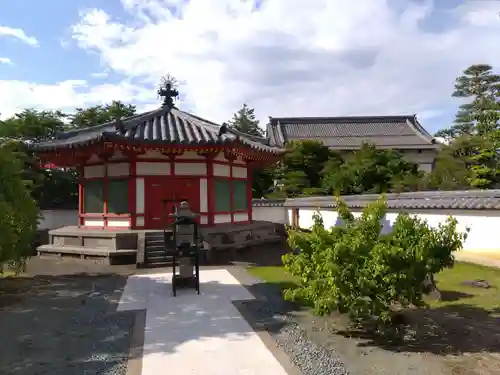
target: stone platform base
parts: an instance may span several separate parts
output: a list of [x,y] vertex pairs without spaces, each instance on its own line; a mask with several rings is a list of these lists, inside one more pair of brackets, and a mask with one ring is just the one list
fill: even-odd
[[[145,261],[146,243],[145,239],[147,233],[158,233],[158,230],[100,229],[92,229],[69,226],[49,231],[48,244],[43,244],[37,247],[37,255],[42,256],[74,257],[109,264],[136,264],[143,267]],[[215,252],[228,250],[233,251],[246,247],[277,242],[281,241],[285,237],[284,226],[270,222],[256,221],[250,224],[221,224],[211,227],[200,228],[203,243],[203,247],[207,254],[207,259],[210,263],[211,255]]]
[[49,231],[48,238],[48,244],[44,244],[36,248],[37,255],[45,257],[48,256],[69,257],[87,259],[98,263],[111,264],[134,264],[136,260],[138,239],[138,235],[137,231],[122,230],[113,230],[89,229],[72,226],[68,226]]

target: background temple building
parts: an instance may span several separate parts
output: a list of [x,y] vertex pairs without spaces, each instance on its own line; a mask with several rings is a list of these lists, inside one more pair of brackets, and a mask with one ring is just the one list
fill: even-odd
[[290,117],[284,118],[270,117],[267,126],[267,136],[272,146],[283,147],[287,142],[295,140],[317,140],[332,149],[342,154],[354,150],[359,149],[362,143],[370,143],[381,149],[394,149],[400,151],[407,160],[418,163],[423,171],[429,172],[432,168],[439,148],[441,144],[426,131],[417,120],[416,115],[410,116],[371,116],[329,117]]

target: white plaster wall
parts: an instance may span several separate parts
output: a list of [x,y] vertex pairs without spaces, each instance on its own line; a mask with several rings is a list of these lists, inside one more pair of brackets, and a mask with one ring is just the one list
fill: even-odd
[[252,218],[255,221],[266,221],[284,224],[291,224],[291,215],[289,219],[287,216],[287,210],[283,207],[253,207]]
[[175,163],[174,170],[174,174],[177,175],[183,176],[187,175],[200,176],[206,176],[207,172],[207,167],[205,163],[192,163],[186,162],[184,163]]
[[[427,221],[432,227],[437,228],[440,223],[444,223],[450,215],[458,220],[458,231],[465,231],[466,226],[470,228],[467,240],[465,241],[463,250],[470,252],[486,253],[491,252],[500,252],[500,231],[496,228],[500,228],[500,212],[493,210],[483,210],[479,211],[471,210],[421,210],[409,212],[409,213]],[[318,211],[315,209],[299,208],[299,226],[304,229],[310,228],[313,224],[313,215]],[[321,213],[326,227],[330,227],[341,224],[341,219],[337,220],[338,216],[336,212],[330,209],[321,209]],[[390,232],[398,214],[397,212],[388,212],[386,216],[383,220],[383,232]],[[359,216],[361,212],[353,212],[354,216]],[[288,209],[289,215],[292,209]]]
[[247,168],[245,167],[239,167],[233,166],[232,169],[232,176],[238,178],[246,178],[247,176]]
[[73,226],[78,225],[78,210],[42,210],[40,220],[38,224],[38,230],[47,230],[55,229],[66,226]]
[[208,210],[208,186],[207,179],[205,178],[200,178],[200,212],[204,213],[209,211]]
[[248,221],[248,214],[246,213],[235,213],[237,214],[233,214],[233,217],[235,222]]
[[129,171],[130,173],[129,163],[108,163],[107,166],[107,172],[108,176],[113,177],[124,176],[128,176],[130,175]]
[[405,150],[402,154],[405,159],[409,161],[414,162],[419,164],[419,169],[426,172],[432,172],[433,163],[438,153],[434,150],[423,150],[419,153],[418,150]]
[[105,175],[105,165],[103,164],[101,165],[85,166],[84,169],[84,177],[87,178],[93,178],[104,177]]
[[233,161],[234,164],[246,165],[246,161],[242,159],[242,156],[238,155]]
[[171,170],[171,166],[170,162],[136,162],[136,175],[170,175]]
[[128,218],[109,218],[107,222],[108,227],[113,227],[126,228],[130,227],[130,219]]
[[222,152],[221,152],[217,154],[213,160],[218,161],[223,161],[227,162],[229,160],[227,160]]
[[102,159],[99,158],[97,154],[92,154],[88,161],[90,163],[102,162]]
[[216,176],[229,177],[230,175],[230,167],[229,165],[219,164],[214,163],[213,166],[213,175]]
[[144,178],[136,178],[136,213],[140,213],[140,214],[144,213],[145,201],[145,185]]
[[111,156],[109,160],[125,160],[129,158],[121,152],[119,151],[115,151],[115,153]]
[[84,226],[93,227],[104,227],[104,219],[96,218],[84,218]]
[[230,223],[231,221],[231,214],[216,214],[218,215],[214,215],[214,222],[215,224],[224,223]]

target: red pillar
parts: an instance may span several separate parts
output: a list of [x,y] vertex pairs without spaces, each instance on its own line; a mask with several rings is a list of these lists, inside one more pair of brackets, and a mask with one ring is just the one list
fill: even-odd
[[214,223],[215,203],[214,199],[213,168],[213,156],[209,155],[206,162],[207,164],[207,192],[208,206],[207,204],[208,210],[207,221],[208,225],[213,225]]
[[253,192],[252,188],[253,180],[253,171],[252,167],[249,162],[246,163],[247,171],[247,189],[248,209],[248,221],[251,223],[253,220],[253,209],[252,204]]
[[136,218],[137,220],[136,211],[136,201],[137,197],[136,184],[136,154],[129,156],[129,169],[128,192],[128,208],[130,215],[130,225],[131,229],[136,229]]
[[104,219],[104,227],[106,228],[108,225],[108,220],[106,214],[107,216],[108,210],[107,206],[108,190],[108,158],[105,158],[104,161],[104,195],[103,203]]
[[227,159],[229,163],[229,169],[230,175],[229,173],[230,193],[230,205],[231,219],[231,223],[234,223],[234,197],[233,176],[233,166],[234,164],[232,155],[228,154]]
[[78,195],[78,225],[82,227],[84,223],[83,219],[84,207],[84,166],[82,165],[78,167],[79,174]]

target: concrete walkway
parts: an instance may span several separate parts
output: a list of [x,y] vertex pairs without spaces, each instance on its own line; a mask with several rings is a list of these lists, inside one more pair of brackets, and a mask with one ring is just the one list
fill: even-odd
[[228,375],[287,375],[285,369],[243,317],[232,302],[255,299],[225,268],[217,270],[204,270],[200,273],[201,281],[201,294],[197,295],[194,289],[179,289],[176,298],[171,295],[171,273],[164,273],[130,276],[119,303],[118,310],[136,310],[147,309],[144,327],[144,341],[142,357],[142,375],[155,375],[165,373],[179,374]]

